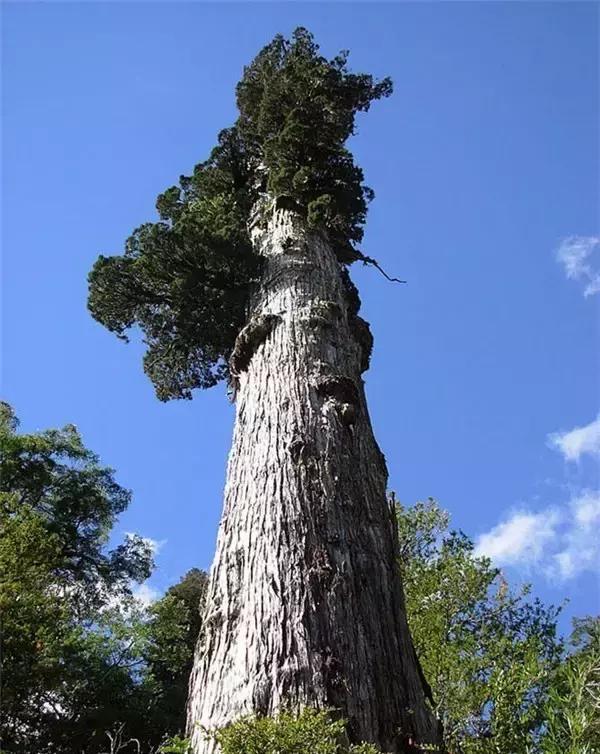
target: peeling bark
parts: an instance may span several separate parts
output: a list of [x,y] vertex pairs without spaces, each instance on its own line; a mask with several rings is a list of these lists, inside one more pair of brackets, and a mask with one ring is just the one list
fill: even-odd
[[336,708],[349,722],[349,739],[372,741],[388,753],[418,751],[411,742],[439,743],[439,725],[427,707],[422,679],[408,629],[396,556],[395,528],[386,499],[387,472],[384,458],[373,437],[360,375],[368,364],[369,340],[356,315],[356,302],[349,299],[347,275],[321,234],[308,232],[290,208],[275,207],[265,227],[255,226],[253,241],[265,259],[262,283],[254,301],[250,329],[259,323],[260,337],[242,336],[233,368],[237,382],[236,421],[215,560],[212,568],[203,632],[198,643],[190,687],[188,725],[194,754],[212,754],[215,745],[206,741],[199,726],[215,729],[249,713],[270,714],[287,705]]

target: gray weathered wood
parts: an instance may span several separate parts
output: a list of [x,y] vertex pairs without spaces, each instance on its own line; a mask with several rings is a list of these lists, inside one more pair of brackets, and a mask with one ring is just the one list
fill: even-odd
[[253,228],[253,241],[266,259],[262,283],[254,299],[252,319],[240,336],[231,364],[236,391],[236,421],[215,560],[212,568],[203,633],[199,641],[190,685],[189,722],[194,754],[212,754],[213,746],[205,741],[199,725],[214,729],[250,712],[271,713],[287,704],[335,707],[348,719],[351,739],[373,741],[389,752],[415,751],[407,741],[438,742],[438,725],[426,706],[423,683],[407,626],[400,577],[396,563],[395,529],[386,498],[387,467],[372,433],[361,376],[366,364],[364,328],[349,310],[342,270],[323,235],[305,231],[301,220],[287,209],[272,209],[265,227]]

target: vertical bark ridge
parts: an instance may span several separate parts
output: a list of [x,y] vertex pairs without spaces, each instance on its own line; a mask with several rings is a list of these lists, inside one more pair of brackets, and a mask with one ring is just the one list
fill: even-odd
[[217,728],[249,713],[270,714],[289,704],[336,708],[349,722],[350,739],[373,741],[390,753],[414,751],[408,741],[439,742],[438,724],[426,706],[420,673],[408,629],[396,556],[394,527],[386,498],[387,469],[371,430],[361,374],[366,362],[361,344],[354,336],[341,267],[324,237],[305,229],[300,219],[287,209],[275,209],[265,228],[254,227],[252,240],[265,259],[262,283],[256,295],[249,329],[257,322],[260,338],[246,334],[253,345],[234,372],[237,385],[235,430],[228,468],[224,507],[209,587],[203,633],[198,643],[190,687],[188,722],[194,754],[212,754],[214,745],[206,741],[200,727]]

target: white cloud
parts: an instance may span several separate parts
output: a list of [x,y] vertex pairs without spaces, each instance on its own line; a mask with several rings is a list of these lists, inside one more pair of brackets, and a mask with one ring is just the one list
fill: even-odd
[[[554,581],[564,581],[575,577],[585,572],[600,573],[600,490],[581,489],[573,494],[568,502],[534,511],[521,508],[513,512],[498,524],[478,537],[474,552],[476,556],[488,556],[497,566],[513,566],[534,569]],[[578,462],[585,454],[600,459],[600,415],[589,424],[566,431],[551,433],[547,438],[548,446],[559,451],[566,462]]]
[[600,292],[600,243],[600,237],[592,236],[571,236],[562,241],[556,253],[557,260],[563,264],[567,277],[580,282],[584,284],[584,296],[588,297]]
[[543,556],[545,548],[555,539],[557,534],[556,529],[560,516],[554,509],[548,509],[539,513],[520,511],[515,512],[505,521],[494,527],[487,533],[480,536],[476,544],[475,556],[489,556],[497,565],[533,564],[539,562]]
[[495,564],[501,566],[535,567],[552,580],[568,580],[586,571],[600,573],[600,491],[582,490],[560,509],[554,507],[535,512],[521,510],[514,513],[506,520],[480,536],[476,542],[475,555],[490,557]]
[[107,594],[105,597],[105,604],[102,610],[108,610],[117,609],[124,614],[128,614],[137,608],[146,608],[159,599],[162,595],[161,591],[151,586],[148,581],[138,584],[131,580],[129,583],[130,594],[125,594],[121,592],[117,594]]
[[567,526],[562,538],[562,549],[553,555],[553,561],[550,566],[550,576],[555,572],[563,580],[569,579],[585,571],[600,572],[600,541],[598,535],[600,524],[600,491],[584,490],[569,502],[570,515]]
[[160,591],[152,587],[146,582],[142,583],[142,584],[135,586],[132,590],[133,597],[144,607],[148,607],[160,597],[161,595]]
[[587,530],[591,529],[596,523],[600,524],[600,492],[586,490],[578,497],[572,501],[572,505],[578,525]]
[[584,426],[575,428],[566,432],[557,432],[548,436],[548,444],[562,453],[567,461],[578,461],[583,454],[589,454],[595,456],[600,456],[600,414],[595,420]]

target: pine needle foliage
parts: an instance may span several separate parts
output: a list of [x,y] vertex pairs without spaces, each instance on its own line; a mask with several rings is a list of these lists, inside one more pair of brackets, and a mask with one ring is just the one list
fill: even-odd
[[326,233],[341,263],[350,263],[361,257],[357,249],[372,192],[363,182],[363,173],[344,144],[353,133],[356,113],[368,110],[372,101],[390,95],[393,86],[388,78],[378,82],[369,75],[348,72],[346,51],[329,60],[320,55],[318,46],[307,29],[297,28],[289,40],[278,34],[245,69],[237,88],[238,120],[219,134],[218,143],[208,159],[158,197],[156,205],[160,220],[140,225],[126,241],[124,255],[99,257],[90,273],[88,307],[94,318],[123,340],[136,325],[141,330],[147,347],[143,366],[161,400],[191,397],[193,388],[209,388],[228,375],[227,363],[237,335],[249,317],[251,292],[260,279],[260,258],[252,248],[248,227],[259,206],[279,201],[304,217],[308,227]]
[[99,257],[89,276],[90,292],[87,306],[96,320],[125,340],[126,332],[136,324],[141,328],[147,347],[143,368],[154,384],[159,399],[190,398],[192,388],[210,388],[226,375],[226,360],[238,333],[245,322],[250,286],[257,279],[259,263],[251,247],[246,225],[250,202],[248,161],[235,128],[219,134],[219,143],[207,161],[195,167],[192,177],[181,176],[179,187],[171,187],[157,198],[160,221],[139,226],[128,239],[123,256]]

